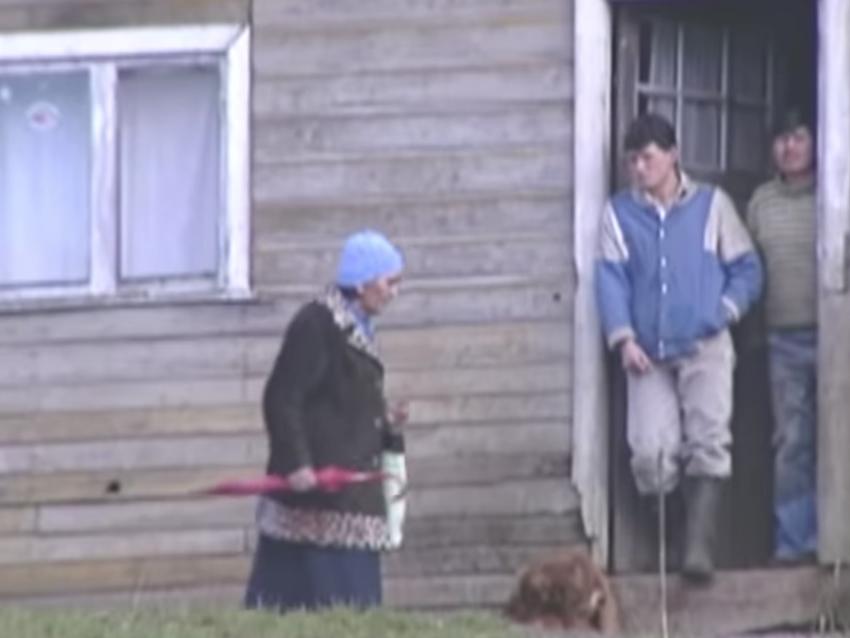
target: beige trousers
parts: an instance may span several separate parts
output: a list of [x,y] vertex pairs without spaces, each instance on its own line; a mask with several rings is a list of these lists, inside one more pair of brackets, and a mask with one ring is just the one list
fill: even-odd
[[[631,465],[638,491],[643,494],[666,493],[674,489],[678,483],[681,470],[687,475],[724,478],[731,475],[731,421],[735,356],[733,344],[728,330],[700,342],[694,354],[663,363],[655,362],[652,370],[642,374],[629,372],[627,378],[627,438],[631,453]],[[659,454],[662,459],[659,473]]]

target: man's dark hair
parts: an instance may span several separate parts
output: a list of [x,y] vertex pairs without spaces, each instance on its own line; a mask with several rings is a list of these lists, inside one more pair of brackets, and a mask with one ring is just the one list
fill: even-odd
[[668,151],[677,144],[675,131],[673,125],[663,116],[653,113],[648,113],[638,117],[631,123],[625,136],[624,147],[626,151],[639,151],[654,142],[662,150]]
[[782,110],[775,119],[772,126],[772,138],[775,139],[778,137],[792,132],[798,128],[803,127],[807,128],[810,134],[814,137],[816,132],[812,110],[805,106],[798,106],[794,105]]

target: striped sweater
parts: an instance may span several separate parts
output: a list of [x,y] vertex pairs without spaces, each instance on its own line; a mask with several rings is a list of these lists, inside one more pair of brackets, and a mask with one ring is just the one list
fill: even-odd
[[791,186],[777,178],[760,186],[755,192],[748,206],[747,221],[753,237],[762,252],[766,275],[765,309],[767,326],[771,329],[810,327],[817,325],[817,281],[815,185]]

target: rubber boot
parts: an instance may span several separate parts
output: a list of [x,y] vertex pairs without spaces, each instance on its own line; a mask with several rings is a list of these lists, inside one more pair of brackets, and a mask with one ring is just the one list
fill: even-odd
[[693,583],[709,583],[713,577],[715,541],[718,524],[719,509],[722,493],[723,483],[721,479],[710,477],[688,477],[684,484],[685,509],[686,513],[684,549],[682,567],[682,576]]
[[669,495],[666,508],[667,522],[666,536],[667,538],[667,560],[668,568],[673,571],[678,571],[682,564],[683,535],[685,516],[683,499],[681,489],[678,489]]

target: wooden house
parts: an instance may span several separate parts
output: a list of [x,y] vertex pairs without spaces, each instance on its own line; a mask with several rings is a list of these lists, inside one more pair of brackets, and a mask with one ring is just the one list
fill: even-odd
[[[768,172],[766,124],[794,86],[818,78],[822,332],[820,442],[821,562],[830,566],[850,558],[849,498],[844,398],[850,395],[846,238],[850,224],[850,4],[837,0],[739,3],[615,0],[0,0],[0,600],[33,604],[91,605],[194,601],[239,601],[255,539],[250,499],[200,498],[196,490],[218,479],[258,471],[266,456],[258,398],[289,316],[329,280],[341,238],[359,227],[379,227],[403,246],[409,266],[403,292],[381,324],[390,395],[411,399],[409,524],[406,547],[384,561],[387,603],[399,607],[438,608],[499,605],[527,557],[562,545],[585,544],[616,574],[633,627],[653,627],[654,581],[648,578],[650,546],[623,466],[618,380],[606,370],[590,279],[597,223],[606,195],[617,185],[623,123],[642,110],[662,110],[678,124],[686,169],[725,184],[740,203]],[[673,590],[674,621],[689,627],[731,604],[730,590],[751,606],[722,616],[728,628],[807,618],[817,612],[825,579],[819,569],[761,572],[769,552],[769,417],[764,407],[763,368],[756,351],[742,359],[736,418],[736,481],[729,500],[721,586],[701,593]]]

